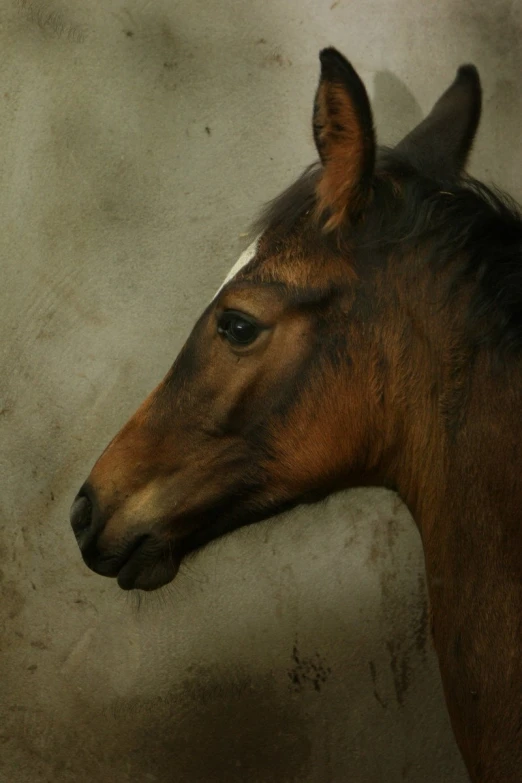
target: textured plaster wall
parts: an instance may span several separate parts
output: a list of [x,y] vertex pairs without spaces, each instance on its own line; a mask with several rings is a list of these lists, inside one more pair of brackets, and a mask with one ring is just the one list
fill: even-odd
[[373,100],[380,140],[393,143],[425,114],[463,61],[474,61],[481,70],[485,91],[484,118],[471,170],[521,196],[521,1],[423,0],[220,0],[2,0],[0,7],[0,165],[0,477],[0,783],[210,782],[367,783],[409,781],[462,783],[466,778],[450,732],[429,633],[421,547],[416,529],[398,498],[383,491],[355,491],[229,537],[199,555],[172,586],[140,600],[84,568],[68,525],[69,504],[99,452],[170,365],[198,315],[243,247],[242,234],[261,203],[274,195],[315,158],[309,123],[320,47],[334,43],[350,57],[364,78]]

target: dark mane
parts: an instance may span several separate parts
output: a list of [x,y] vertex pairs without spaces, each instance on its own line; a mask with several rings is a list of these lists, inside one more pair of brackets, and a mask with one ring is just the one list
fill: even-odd
[[[423,247],[427,260],[435,269],[444,267],[453,260],[466,259],[455,267],[455,286],[464,281],[475,281],[476,289],[468,315],[477,343],[515,352],[522,350],[522,218],[517,204],[506,195],[468,176],[456,180],[438,182],[421,174],[392,150],[381,149],[374,180],[374,206],[369,215],[366,228],[355,232],[354,242],[370,250],[392,252],[397,248],[404,252]],[[291,234],[308,214],[311,222],[316,202],[316,186],[322,168],[317,162],[306,169],[294,183],[266,206],[253,227],[256,235],[268,231],[283,236]],[[346,227],[340,230],[347,235],[354,230]],[[396,194],[396,185],[400,186],[400,199]],[[479,325],[483,328],[477,338],[476,332]]]

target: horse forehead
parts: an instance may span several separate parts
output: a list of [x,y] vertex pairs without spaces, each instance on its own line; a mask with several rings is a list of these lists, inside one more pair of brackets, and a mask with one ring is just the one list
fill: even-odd
[[304,244],[299,241],[288,242],[274,250],[261,234],[246,248],[226,276],[216,293],[214,300],[225,286],[232,280],[259,254],[261,265],[256,271],[256,277],[262,281],[282,284],[292,288],[323,288],[326,282],[333,283],[343,283],[354,277],[354,272],[349,262],[339,254],[328,251],[326,247],[319,247],[313,244]]
[[276,253],[269,247],[260,234],[243,252],[238,260],[232,267],[217,291],[214,298],[220,293],[224,286],[236,277],[256,256],[260,252],[263,257],[261,267],[262,271],[258,270],[259,277],[265,282],[283,283],[289,285],[306,285],[317,271],[317,266],[302,248],[296,243],[288,243],[283,249],[279,248]]
[[226,284],[232,280],[255,256],[257,252],[259,241],[259,236],[245,249],[236,262],[229,271],[224,280],[217,291],[215,296],[217,296]]

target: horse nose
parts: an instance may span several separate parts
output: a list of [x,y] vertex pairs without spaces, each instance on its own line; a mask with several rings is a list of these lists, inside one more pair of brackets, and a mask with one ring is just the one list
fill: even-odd
[[78,544],[83,553],[95,539],[100,527],[100,516],[97,512],[95,499],[92,491],[88,485],[84,485],[78,493],[72,505],[70,513],[70,522]]

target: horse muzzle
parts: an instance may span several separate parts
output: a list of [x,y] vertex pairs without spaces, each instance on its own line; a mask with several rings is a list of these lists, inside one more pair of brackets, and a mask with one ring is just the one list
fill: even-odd
[[100,511],[94,491],[86,483],[76,497],[71,508],[70,522],[84,561],[89,568],[99,575],[116,578],[120,587],[126,590],[134,589],[154,590],[172,581],[179,569],[181,557],[176,555],[175,548],[170,541],[154,532],[132,531],[116,542],[107,543],[102,536],[106,521]]

